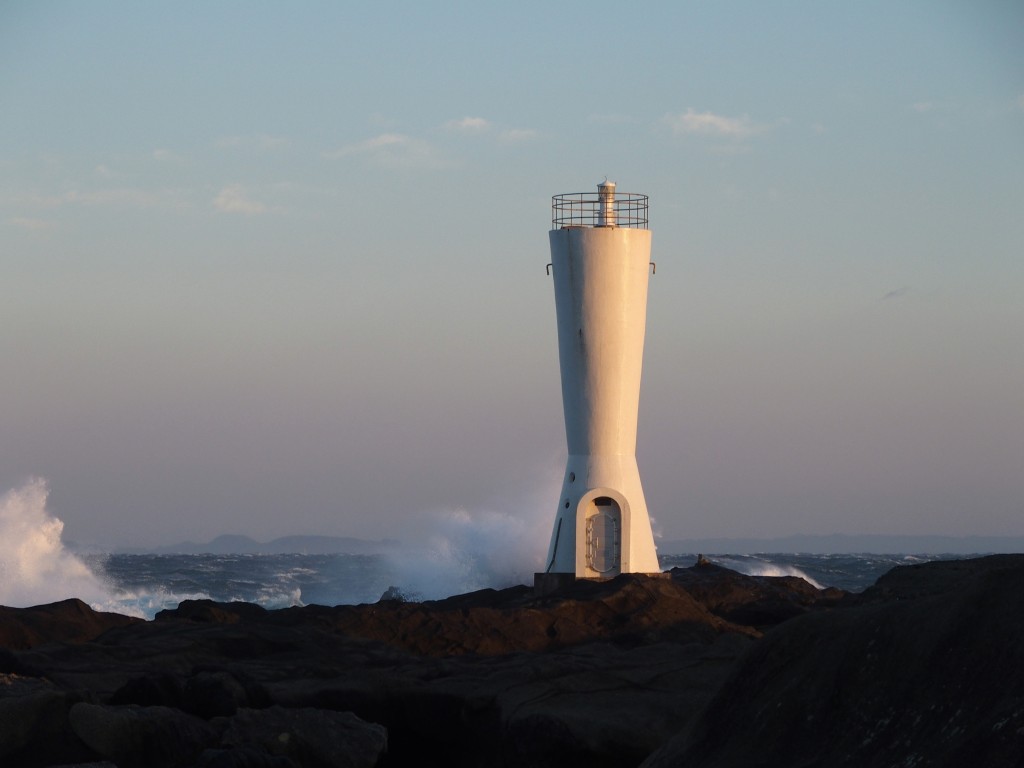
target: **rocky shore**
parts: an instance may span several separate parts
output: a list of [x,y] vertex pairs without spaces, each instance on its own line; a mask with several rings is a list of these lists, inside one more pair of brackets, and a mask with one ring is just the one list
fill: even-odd
[[27,609],[0,608],[0,766],[112,765],[138,767],[444,766],[712,768],[767,766],[1024,766],[1024,554],[896,567],[861,595],[818,589],[795,577],[749,577],[705,562],[657,576],[627,575],[605,582],[580,582],[540,597],[528,586],[483,591],[420,604],[385,598],[376,604],[267,611],[253,604],[188,601],[148,622],[94,611],[77,599]]

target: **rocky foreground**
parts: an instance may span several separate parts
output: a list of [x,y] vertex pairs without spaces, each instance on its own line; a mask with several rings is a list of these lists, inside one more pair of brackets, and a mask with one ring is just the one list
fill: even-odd
[[772,766],[1024,766],[1024,554],[897,567],[860,596],[815,588],[798,578],[745,576],[705,562],[658,576],[627,575],[607,582],[578,582],[555,594],[537,597],[531,587],[488,590],[423,604],[384,599],[377,604],[268,611],[245,603],[186,602],[148,622],[93,611],[76,599],[28,609],[0,608],[0,766],[212,766],[444,766],[710,768]]

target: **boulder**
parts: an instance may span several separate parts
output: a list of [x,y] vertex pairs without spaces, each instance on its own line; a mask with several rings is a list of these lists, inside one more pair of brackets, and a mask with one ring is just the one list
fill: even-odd
[[76,735],[99,756],[115,763],[121,768],[172,768],[176,766],[191,765],[206,748],[217,745],[219,732],[207,722],[175,709],[159,706],[150,707],[101,705],[82,702],[71,707],[69,717],[71,727]]
[[185,684],[183,692],[183,709],[206,720],[217,716],[230,716],[235,714],[239,708],[249,706],[249,696],[245,685],[232,672],[225,670],[203,670],[192,676]]
[[91,758],[91,753],[75,736],[68,723],[68,710],[82,699],[77,692],[63,690],[49,681],[4,674],[0,676],[0,765],[11,766],[51,765],[56,763]]
[[337,712],[312,708],[288,709],[275,706],[264,710],[242,709],[228,721],[221,743],[224,748],[258,749],[273,757],[284,757],[305,768],[372,768],[377,765],[387,750],[387,731],[382,726],[366,722],[348,712]]
[[142,706],[165,706],[177,708],[184,708],[184,693],[182,684],[177,677],[166,672],[157,672],[129,679],[113,693],[108,703],[116,705],[134,704]]

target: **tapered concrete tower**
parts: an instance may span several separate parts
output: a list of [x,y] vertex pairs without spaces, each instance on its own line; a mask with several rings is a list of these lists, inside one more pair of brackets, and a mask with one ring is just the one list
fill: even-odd
[[647,195],[617,193],[613,181],[599,184],[597,193],[557,194],[553,199],[552,227],[549,236],[556,309],[561,380],[568,459],[546,563],[548,574],[573,574],[578,578],[609,578],[624,572],[658,573],[660,569],[636,459],[637,424],[649,275],[652,270]]

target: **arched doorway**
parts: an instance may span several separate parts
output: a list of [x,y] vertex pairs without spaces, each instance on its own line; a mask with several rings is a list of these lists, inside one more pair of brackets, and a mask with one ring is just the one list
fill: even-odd
[[591,500],[586,509],[586,567],[602,577],[611,577],[621,573],[621,548],[622,514],[619,506],[614,499],[606,496],[599,496]]

